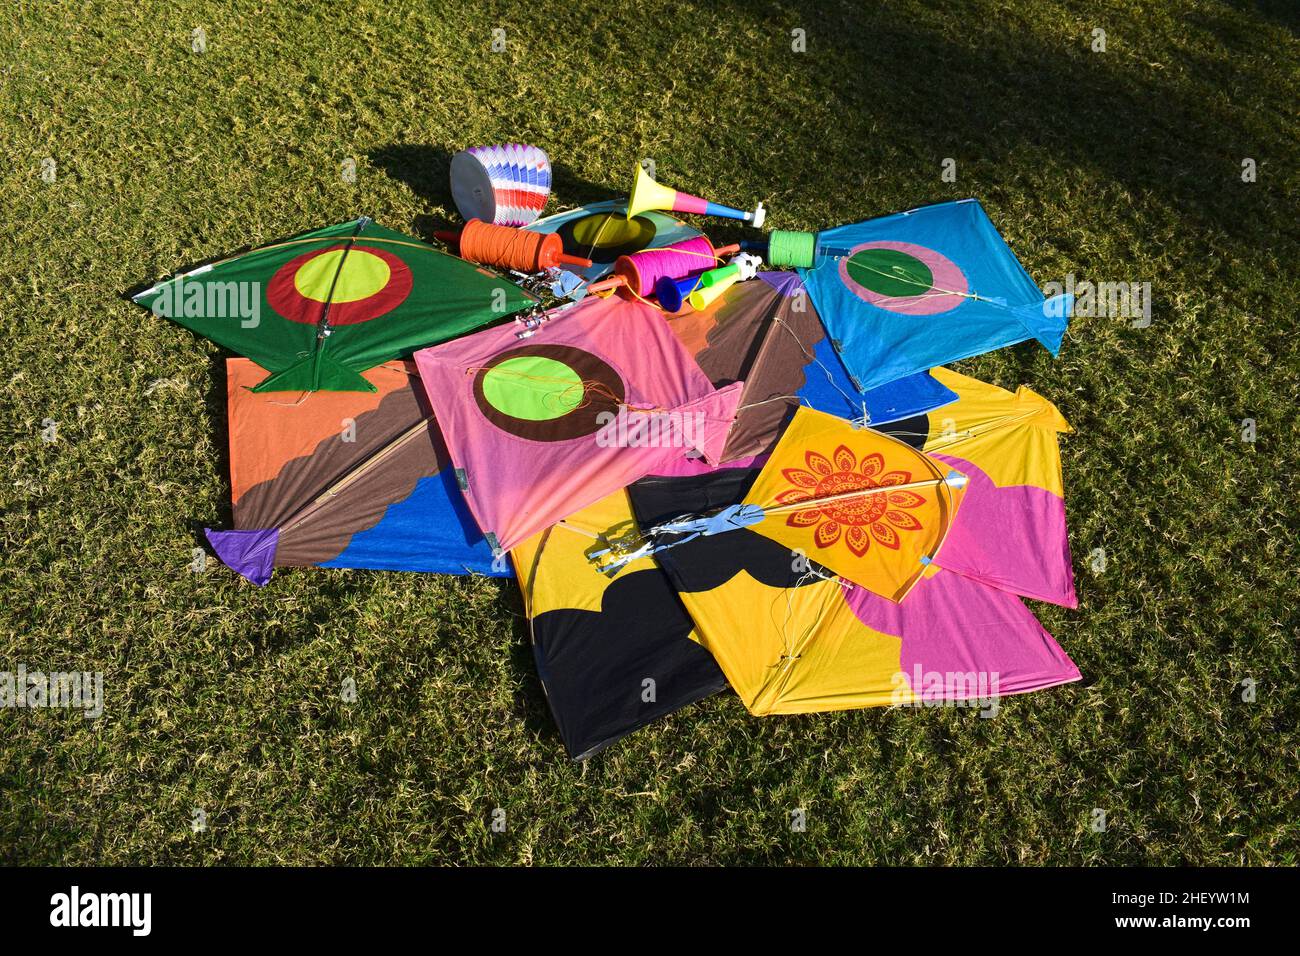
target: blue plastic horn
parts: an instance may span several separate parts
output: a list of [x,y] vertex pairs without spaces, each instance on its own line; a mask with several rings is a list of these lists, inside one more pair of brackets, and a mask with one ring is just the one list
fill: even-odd
[[655,283],[655,293],[661,308],[668,312],[675,313],[681,310],[687,298],[698,286],[703,272],[675,280],[668,276],[662,276]]

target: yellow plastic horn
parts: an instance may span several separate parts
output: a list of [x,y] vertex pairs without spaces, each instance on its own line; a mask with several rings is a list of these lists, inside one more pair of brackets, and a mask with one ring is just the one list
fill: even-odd
[[742,220],[757,228],[762,227],[766,211],[760,202],[752,213],[713,202],[658,184],[639,163],[627,208],[627,219],[649,210],[664,210]]
[[638,164],[634,184],[628,201],[627,216],[628,220],[648,210],[673,210],[678,194],[677,190],[661,185],[651,178],[645,168]]
[[704,273],[700,277],[698,287],[688,296],[688,302],[694,310],[701,311],[706,308],[737,282],[755,278],[762,261],[759,257],[744,253],[740,253],[728,265]]
[[691,307],[697,311],[704,310],[740,279],[739,273],[731,273],[720,281],[715,282],[711,285],[706,287],[701,285],[689,295],[688,300]]

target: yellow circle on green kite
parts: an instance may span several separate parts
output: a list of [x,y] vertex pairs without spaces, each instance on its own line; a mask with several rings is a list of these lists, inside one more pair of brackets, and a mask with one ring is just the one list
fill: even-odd
[[[303,297],[320,302],[330,300],[336,303],[346,303],[368,298],[382,290],[389,283],[391,272],[389,265],[380,257],[363,250],[353,249],[347,251],[335,248],[313,257],[298,269],[294,277],[295,288]],[[342,272],[338,271],[342,259]]]
[[582,379],[572,368],[560,361],[536,355],[527,355],[508,359],[489,369],[482,379],[483,398],[495,409],[508,416],[529,421],[547,421],[564,416],[582,403],[584,392]]

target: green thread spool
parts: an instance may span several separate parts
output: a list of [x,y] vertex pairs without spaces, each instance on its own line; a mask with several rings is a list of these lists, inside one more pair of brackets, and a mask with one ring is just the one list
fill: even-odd
[[767,256],[768,264],[775,267],[786,266],[812,268],[815,264],[815,255],[817,238],[815,233],[805,232],[774,230],[769,234]]

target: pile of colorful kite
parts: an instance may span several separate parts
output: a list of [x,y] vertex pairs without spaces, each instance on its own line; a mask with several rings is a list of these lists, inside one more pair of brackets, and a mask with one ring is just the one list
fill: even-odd
[[533,146],[468,149],[452,161],[453,194],[468,222],[446,238],[464,259],[364,219],[303,234],[163,281],[134,299],[245,357],[227,360],[233,529],[207,531],[220,560],[259,586],[279,567],[313,566],[509,576],[514,571],[524,594],[538,670],[569,755],[581,760],[658,717],[731,686],[754,715],[935,702],[980,702],[1080,679],[1075,666],[1020,599],[1076,607],[1057,436],[1071,429],[1053,405],[1025,387],[1011,393],[944,368],[943,364],[1034,338],[1056,354],[1071,310],[1068,296],[1045,300],[976,200],[943,203],[817,233],[773,231],[760,240],[722,248],[668,212],[727,217],[761,227],[766,213],[718,205],[659,185],[640,168],[629,201],[601,203],[533,221],[549,194],[550,160]]

